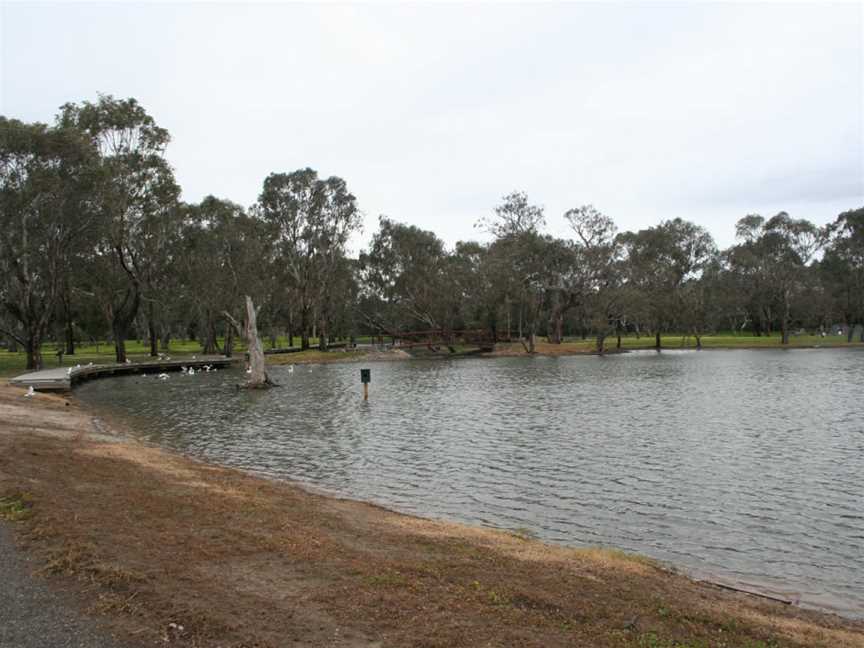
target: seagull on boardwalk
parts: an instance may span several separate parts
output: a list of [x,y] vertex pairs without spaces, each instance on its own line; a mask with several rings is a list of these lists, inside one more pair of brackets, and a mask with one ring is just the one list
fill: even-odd
[[29,398],[33,397],[35,394],[34,386],[30,385],[26,393],[25,392],[24,397]]

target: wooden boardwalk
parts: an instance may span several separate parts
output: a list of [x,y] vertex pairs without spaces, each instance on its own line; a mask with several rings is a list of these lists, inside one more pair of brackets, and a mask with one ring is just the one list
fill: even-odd
[[160,360],[122,364],[79,365],[74,367],[61,367],[24,374],[11,379],[10,384],[23,387],[32,387],[37,391],[69,391],[78,383],[85,380],[106,376],[143,373],[158,373],[181,370],[183,367],[200,369],[206,366],[217,368],[224,368],[242,359],[242,357],[228,358],[221,356],[205,356],[194,359]]

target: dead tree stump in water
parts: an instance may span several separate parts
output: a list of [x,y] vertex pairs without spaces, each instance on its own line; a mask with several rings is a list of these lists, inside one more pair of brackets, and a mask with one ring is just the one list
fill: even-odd
[[[268,388],[274,385],[267,374],[263,349],[257,330],[257,315],[251,298],[248,294],[245,298],[246,314],[245,322],[242,332],[246,342],[249,359],[249,367],[247,371],[247,381],[241,386],[245,388]],[[229,313],[225,312],[224,315],[239,333],[242,329]]]

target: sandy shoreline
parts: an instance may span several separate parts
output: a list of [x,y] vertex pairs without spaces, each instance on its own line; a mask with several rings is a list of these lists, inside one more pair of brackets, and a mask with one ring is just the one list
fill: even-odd
[[644,560],[609,551],[572,549],[544,544],[503,532],[405,516],[370,504],[320,495],[295,486],[208,464],[124,439],[117,421],[97,428],[93,414],[72,399],[41,394],[26,400],[16,388],[0,387],[0,498],[18,497],[26,505],[26,518],[11,524],[28,551],[52,579],[80,595],[82,606],[112,630],[146,646],[167,640],[178,646],[633,646],[682,647],[864,646],[864,623],[704,586]]

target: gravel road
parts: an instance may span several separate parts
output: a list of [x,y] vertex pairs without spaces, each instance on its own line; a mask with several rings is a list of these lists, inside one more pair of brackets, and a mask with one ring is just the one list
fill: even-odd
[[17,547],[8,523],[0,521],[0,648],[129,648],[128,644],[122,643],[100,628],[78,610],[74,600],[64,593],[57,592],[38,576],[32,576],[33,566],[26,556]]

